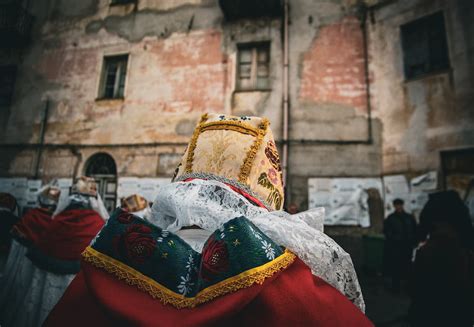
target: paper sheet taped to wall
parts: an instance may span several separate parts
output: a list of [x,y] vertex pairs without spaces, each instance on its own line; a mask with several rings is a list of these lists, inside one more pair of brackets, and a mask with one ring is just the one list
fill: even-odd
[[138,194],[146,198],[149,202],[153,202],[162,186],[170,183],[172,179],[168,178],[147,178],[125,177],[118,178],[117,199],[119,199],[134,194]]
[[363,227],[370,227],[370,220],[368,206],[368,196],[366,191],[371,188],[377,189],[381,196],[383,194],[381,178],[309,178],[308,184],[309,208],[324,207],[326,212],[324,223],[326,225],[359,225]]
[[9,193],[14,196],[17,201],[19,207],[22,210],[28,207],[37,207],[37,196],[39,191],[43,185],[41,180],[29,180],[26,178],[0,178],[0,192]]
[[385,215],[386,217],[394,211],[393,204],[393,200],[398,198],[403,200],[405,204],[404,207],[405,211],[413,214],[417,217],[428,200],[429,193],[435,191],[437,188],[437,173],[434,171],[412,178],[409,183],[404,175],[394,175],[384,176],[383,179],[385,195]]

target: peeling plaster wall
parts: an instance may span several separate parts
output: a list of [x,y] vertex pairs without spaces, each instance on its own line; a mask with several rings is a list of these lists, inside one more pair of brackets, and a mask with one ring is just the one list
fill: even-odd
[[[473,31],[474,23],[466,18],[469,12],[474,14],[474,4],[470,1],[425,1],[419,0],[407,2],[401,1],[386,6],[375,12],[374,19],[375,23],[370,25],[372,61],[376,89],[374,101],[378,110],[374,113],[383,123],[383,173],[414,173],[440,169],[440,150],[468,147],[472,147],[474,142],[474,111],[472,105],[474,98],[474,76],[472,68]],[[400,25],[440,10],[444,12],[451,67],[449,71],[409,81],[405,80],[403,72],[403,56],[400,40]]]
[[[31,9],[37,17],[32,44],[22,53],[13,105],[0,115],[1,126],[7,126],[0,135],[2,143],[37,143],[45,100],[49,98],[49,115],[45,143],[71,144],[71,148],[47,148],[39,167],[42,178],[65,177],[83,173],[86,160],[95,153],[105,151],[116,160],[119,176],[171,176],[198,119],[203,112],[218,112],[269,117],[276,138],[281,140],[283,64],[282,23],[280,19],[263,18],[256,20],[225,21],[216,0],[139,0],[137,5],[109,6],[109,0],[37,0]],[[291,0],[289,32],[290,138],[318,141],[311,144],[291,143],[289,151],[289,199],[303,209],[307,208],[307,178],[326,176],[376,176],[395,172],[410,173],[438,168],[438,150],[472,145],[473,62],[469,60],[474,52],[472,37],[473,25],[467,14],[473,10],[469,1],[397,1],[374,11],[375,24],[368,23],[372,118],[372,144],[364,144],[368,139],[368,130],[363,39],[353,0]],[[445,8],[448,39],[453,71],[411,82],[404,82],[399,34],[399,25],[438,9]],[[270,41],[270,91],[235,92],[237,43]],[[124,100],[97,100],[104,55],[129,54]],[[35,150],[8,148],[0,163],[0,176],[33,176],[34,170]],[[1,53],[0,60],[5,63],[9,57]]]
[[[18,80],[18,86],[3,143],[38,142],[42,112],[45,105],[45,99],[49,99],[49,117],[45,139],[46,143],[79,145],[74,156],[70,150],[61,150],[61,156],[56,155],[57,150],[47,150],[40,167],[42,176],[50,176],[55,166],[61,176],[69,173],[58,168],[73,164],[61,164],[69,154],[79,175],[87,158],[101,149],[99,145],[141,143],[178,143],[165,151],[162,147],[115,147],[108,152],[117,162],[119,175],[154,176],[171,174],[172,168],[183,149],[182,143],[187,141],[199,116],[205,111],[265,116],[270,119],[276,138],[281,137],[283,52],[281,19],[225,21],[217,2],[208,0],[158,1],[139,1],[138,5],[112,6],[105,0],[88,0],[71,6],[67,0],[52,1],[39,22],[35,41],[25,54]],[[292,1],[290,33],[290,73],[291,123],[290,138],[334,140],[366,140],[367,134],[361,44],[361,32],[349,1]],[[290,150],[290,180],[294,180],[289,197],[304,207],[306,203],[306,181],[302,185],[298,177],[346,175],[353,171],[361,175],[379,174],[381,163],[376,154],[381,145],[377,143],[369,146],[309,146],[293,145]],[[270,91],[235,92],[237,43],[270,41]],[[129,53],[125,100],[97,100],[104,55]],[[20,165],[14,155],[4,174],[33,174],[33,165]],[[340,47],[348,50],[336,59],[333,52]],[[341,148],[349,161],[340,163]],[[35,153],[30,150],[28,158],[34,161]],[[81,148],[80,144],[98,147]],[[327,78],[333,72],[334,80]]]

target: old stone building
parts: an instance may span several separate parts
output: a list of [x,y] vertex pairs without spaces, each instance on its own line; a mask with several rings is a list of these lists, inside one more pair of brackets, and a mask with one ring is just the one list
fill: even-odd
[[465,191],[473,175],[474,119],[474,4],[468,0],[357,1],[353,0],[273,0],[257,1],[235,0],[36,0],[21,3],[4,1],[0,6],[2,42],[0,53],[1,86],[0,111],[0,175],[6,177],[19,176],[47,180],[58,177],[71,177],[86,173],[100,178],[112,202],[117,177],[170,177],[200,116],[203,112],[220,112],[237,115],[257,115],[269,118],[280,149],[287,154],[287,198],[303,209],[308,206],[307,181],[309,177],[378,177],[397,173],[413,176],[432,170],[438,171],[441,182]]

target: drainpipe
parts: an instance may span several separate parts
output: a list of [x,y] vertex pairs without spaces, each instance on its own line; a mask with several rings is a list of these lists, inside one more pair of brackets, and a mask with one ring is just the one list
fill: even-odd
[[284,35],[283,38],[283,93],[283,112],[282,151],[282,166],[283,180],[286,190],[285,194],[289,195],[288,176],[288,140],[289,118],[289,41],[289,0],[284,0],[284,22],[283,31]]
[[358,10],[359,12],[360,26],[363,38],[364,62],[364,73],[366,89],[366,95],[367,121],[367,134],[367,142],[371,145],[373,141],[372,124],[372,117],[371,98],[370,91],[371,93],[370,85],[369,62],[368,47],[367,24],[367,19],[368,9],[364,2],[360,2]]
[[43,149],[45,133],[47,125],[49,106],[49,99],[47,98],[45,102],[45,107],[44,107],[42,119],[40,128],[39,145],[37,152],[35,166],[35,170],[34,179],[38,179],[39,175],[39,171],[41,160]]

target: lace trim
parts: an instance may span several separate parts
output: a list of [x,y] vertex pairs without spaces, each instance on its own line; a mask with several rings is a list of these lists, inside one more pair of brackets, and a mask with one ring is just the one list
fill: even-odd
[[258,134],[253,144],[249,150],[242,166],[241,165],[240,173],[238,178],[240,182],[246,184],[249,175],[257,152],[258,151],[265,136],[269,122],[267,119],[263,119],[259,125]]
[[98,268],[101,268],[114,275],[120,280],[124,280],[129,285],[135,286],[142,291],[147,293],[154,298],[159,300],[164,304],[170,304],[178,309],[185,308],[192,308],[198,305],[212,300],[217,297],[249,287],[256,283],[262,285],[265,279],[286,268],[295,260],[296,256],[291,252],[287,250],[281,255],[275,259],[261,266],[246,271],[206,288],[201,291],[194,297],[187,298],[168,289],[152,279],[124,264],[110,257],[95,250],[89,246],[85,250],[82,255],[85,261]]
[[249,195],[259,200],[265,207],[269,211],[275,211],[266,200],[261,198],[261,196],[257,194],[253,191],[246,185],[237,181],[224,177],[208,173],[196,172],[184,174],[176,178],[174,182],[182,182],[188,179],[193,179],[214,180],[226,184],[228,184],[234,187],[242,190]]

